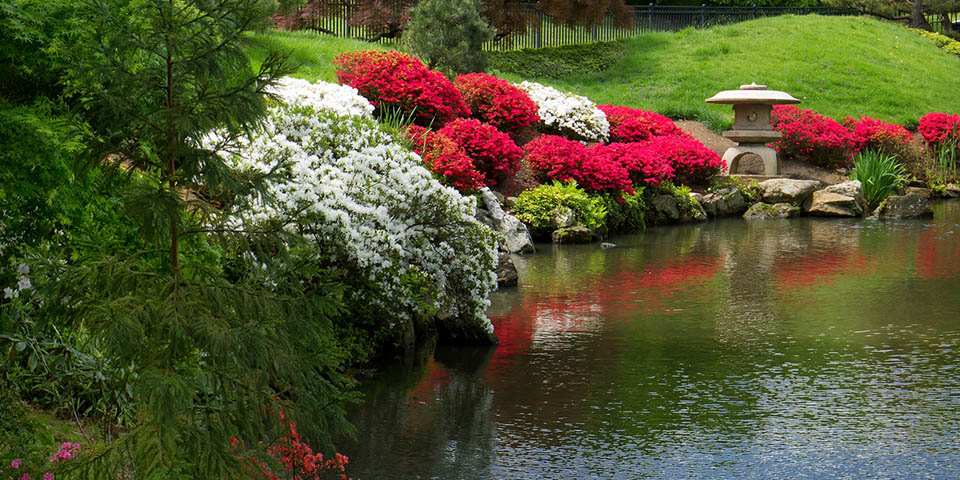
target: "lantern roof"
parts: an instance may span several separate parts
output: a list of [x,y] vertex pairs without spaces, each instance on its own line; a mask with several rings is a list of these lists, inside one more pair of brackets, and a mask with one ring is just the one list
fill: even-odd
[[741,85],[738,90],[729,90],[720,92],[710,98],[706,99],[706,103],[725,104],[794,104],[802,102],[785,92],[773,90],[768,90],[765,85],[758,85],[753,83],[749,85]]

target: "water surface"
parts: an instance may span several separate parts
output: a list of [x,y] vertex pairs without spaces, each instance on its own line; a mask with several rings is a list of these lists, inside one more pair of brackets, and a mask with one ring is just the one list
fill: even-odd
[[887,222],[809,219],[749,222],[733,219],[692,226],[652,228],[641,234],[613,238],[616,247],[543,245],[536,255],[516,258],[522,286],[494,293],[489,313],[501,342],[497,348],[442,348],[390,368],[362,385],[367,401],[350,415],[359,431],[357,442],[341,442],[339,449],[350,457],[350,475],[364,479],[769,478],[959,478],[960,470],[960,201],[937,204],[935,220]]

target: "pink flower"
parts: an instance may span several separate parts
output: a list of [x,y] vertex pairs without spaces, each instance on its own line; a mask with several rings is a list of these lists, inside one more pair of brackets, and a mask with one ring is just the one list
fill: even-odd
[[53,480],[54,478],[54,474],[50,472],[44,473],[43,480]]
[[20,480],[30,480],[30,478],[29,474],[24,473],[19,479]]
[[14,469],[18,469],[21,463],[21,459],[17,458],[18,459],[14,459],[11,463],[11,468]]

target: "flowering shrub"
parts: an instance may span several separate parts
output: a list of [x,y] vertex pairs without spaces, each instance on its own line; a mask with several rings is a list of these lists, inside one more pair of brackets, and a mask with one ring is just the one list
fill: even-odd
[[268,89],[268,93],[274,94],[285,103],[299,105],[307,105],[317,109],[327,109],[342,115],[365,116],[370,117],[375,109],[368,100],[358,93],[357,89],[350,86],[321,82],[311,83],[305,80],[289,77],[282,77],[275,86]]
[[[283,479],[300,480],[319,479],[322,472],[339,472],[339,477],[343,480],[350,480],[345,473],[345,467],[349,462],[349,458],[337,452],[332,459],[325,460],[321,453],[314,453],[311,447],[302,441],[294,422],[287,422],[280,411],[280,427],[288,432],[273,443],[266,446],[266,453],[281,465],[285,474],[281,476],[274,472],[266,462],[258,461],[256,457],[247,458],[248,465],[265,480],[277,480]],[[240,459],[244,459],[243,451],[244,443],[232,436],[230,440],[232,453]]]
[[[4,470],[8,471],[8,479],[16,478],[19,480],[31,480],[30,472],[37,474],[41,471],[45,471],[42,476],[42,480],[54,480],[54,473],[49,471],[52,467],[48,466],[38,469],[34,466],[29,465],[20,458],[14,458]],[[49,463],[55,463],[76,458],[80,445],[75,443],[67,442],[63,442],[58,449],[49,459]]]
[[960,115],[932,112],[922,117],[919,121],[918,131],[923,137],[926,142],[931,145],[939,145],[951,139],[955,139],[960,137]]
[[683,131],[674,124],[669,118],[656,113],[622,106],[602,105],[597,107],[605,114],[610,126],[610,142],[640,142],[655,136],[682,135]]
[[333,62],[337,67],[336,75],[339,83],[356,88],[378,111],[397,109],[414,117],[418,124],[428,125],[433,122],[443,124],[457,117],[470,115],[470,111],[465,104],[459,92],[443,74],[430,69],[415,57],[395,51],[356,51],[340,54]]
[[605,114],[591,101],[585,97],[559,91],[551,87],[542,85],[538,83],[525,81],[516,86],[527,92],[538,108],[542,129],[546,132],[554,133],[574,139],[595,142],[604,142],[608,140],[610,127]]
[[444,185],[452,186],[462,193],[472,193],[484,185],[484,175],[478,172],[474,166],[473,160],[462,150],[456,142],[441,133],[433,131],[428,131],[423,127],[412,125],[406,128],[405,132],[413,143],[413,151],[421,156],[425,166],[437,176]]
[[499,131],[493,126],[474,119],[456,119],[443,127],[438,132],[454,141],[473,161],[473,165],[483,177],[483,182],[488,186],[494,186],[500,181],[515,174],[519,168],[523,152],[510,138],[507,134]]
[[290,232],[306,237],[333,266],[347,272],[365,287],[348,290],[347,300],[374,310],[386,321],[410,321],[416,316],[431,316],[438,312],[467,334],[490,335],[492,326],[484,314],[490,291],[495,288],[496,240],[494,233],[474,218],[475,198],[461,196],[457,191],[436,182],[417,156],[399,145],[370,118],[341,116],[332,112],[305,107],[282,106],[272,109],[263,128],[252,136],[244,150],[227,158],[235,168],[256,173],[280,172],[281,176],[268,186],[270,204],[255,198],[240,198],[253,212],[241,217],[227,216],[226,226],[241,229],[256,228],[265,222],[282,222]]
[[497,77],[482,73],[471,73],[456,77],[454,84],[461,94],[465,102],[475,118],[494,126],[499,130],[515,136],[528,126],[540,121],[537,106],[524,91]]
[[843,119],[843,125],[852,132],[855,144],[854,151],[859,152],[866,149],[880,151],[900,155],[913,138],[909,131],[897,124],[885,122],[865,116],[855,119],[848,116]]
[[598,158],[603,158],[610,162],[620,164],[627,172],[632,183],[637,185],[644,184],[656,186],[663,182],[671,180],[674,176],[674,169],[668,158],[658,154],[655,150],[642,143],[630,142],[628,143],[614,143],[607,145],[598,145],[590,148],[590,154]]
[[646,148],[650,150],[653,156],[670,165],[672,168],[675,181],[687,185],[704,185],[714,176],[720,173],[724,165],[724,161],[717,154],[689,135],[685,134],[681,136],[671,136],[653,137],[645,143]]
[[843,166],[849,165],[852,153],[855,147],[854,135],[837,122],[810,110],[802,110],[792,105],[775,105],[770,119],[775,129],[784,136],[772,145],[779,154],[823,167]]
[[538,174],[541,180],[557,180],[561,181],[574,180],[585,190],[633,193],[628,170],[614,159],[604,155],[595,155],[581,143],[554,135],[543,135],[526,144],[526,157],[529,164]]

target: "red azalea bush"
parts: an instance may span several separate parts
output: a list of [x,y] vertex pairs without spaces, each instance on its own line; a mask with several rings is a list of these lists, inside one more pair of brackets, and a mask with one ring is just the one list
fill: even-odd
[[674,169],[667,157],[660,155],[658,151],[642,143],[631,142],[627,143],[614,143],[607,145],[596,145],[590,149],[590,153],[597,158],[603,158],[607,161],[619,164],[625,168],[633,184],[642,184],[658,186],[663,182],[672,180],[674,176]]
[[412,125],[406,128],[405,133],[413,142],[413,151],[420,155],[426,167],[435,174],[441,177],[441,183],[455,188],[462,193],[473,193],[484,184],[484,176],[475,169],[472,159],[451,139],[437,132],[429,131],[420,126]]
[[775,130],[780,131],[783,137],[771,145],[783,156],[800,160],[823,167],[848,166],[856,144],[853,133],[834,120],[810,110],[804,110],[792,105],[775,105],[770,118]]
[[300,480],[319,479],[321,474],[325,472],[332,472],[343,480],[350,480],[344,472],[349,458],[337,452],[334,458],[325,461],[321,453],[314,453],[311,447],[302,441],[294,423],[286,421],[280,411],[280,426],[288,430],[288,434],[282,437],[274,443],[265,445],[267,453],[283,466],[283,472],[279,475],[272,471],[271,467],[265,462],[259,460],[255,457],[246,457],[243,450],[245,446],[243,442],[234,437],[230,438],[232,453],[240,459],[245,459],[252,473],[265,480],[276,480],[285,479]]
[[597,105],[599,109],[605,113],[610,126],[610,142],[640,142],[655,136],[663,136],[682,135],[683,133],[669,118],[656,113],[622,106],[604,105]]
[[555,180],[566,181],[572,179],[585,190],[633,193],[629,171],[615,159],[602,155],[595,155],[593,149],[588,149],[579,142],[553,135],[542,135],[526,145],[526,158],[529,164],[538,174],[541,180]]
[[469,116],[470,112],[457,89],[442,73],[430,69],[415,57],[395,51],[355,51],[343,53],[335,58],[336,74],[339,83],[354,87],[379,111],[388,108],[397,108],[407,114],[413,114],[416,122],[425,125],[435,122],[442,124],[461,116]]
[[922,117],[919,121],[918,131],[920,132],[926,142],[931,145],[938,145],[943,143],[948,140],[960,137],[960,115],[932,112]]
[[453,83],[461,94],[473,117],[490,124],[516,137],[525,127],[540,121],[537,105],[532,101],[527,93],[504,80],[484,73],[471,73],[457,76]]
[[913,137],[908,130],[897,124],[885,122],[865,116],[855,119],[848,116],[843,119],[843,125],[852,132],[855,143],[855,152],[867,149],[877,150],[891,153],[900,154],[911,141]]
[[445,125],[438,132],[454,141],[473,161],[474,168],[483,176],[484,184],[491,187],[516,173],[519,168],[523,152],[510,138],[507,134],[499,131],[493,126],[474,119],[459,118]]
[[677,182],[688,185],[704,185],[714,176],[720,173],[725,164],[721,157],[691,136],[684,134],[680,136],[665,136],[653,137],[644,143],[654,157],[660,158],[662,162],[669,164],[672,168],[674,177]]

